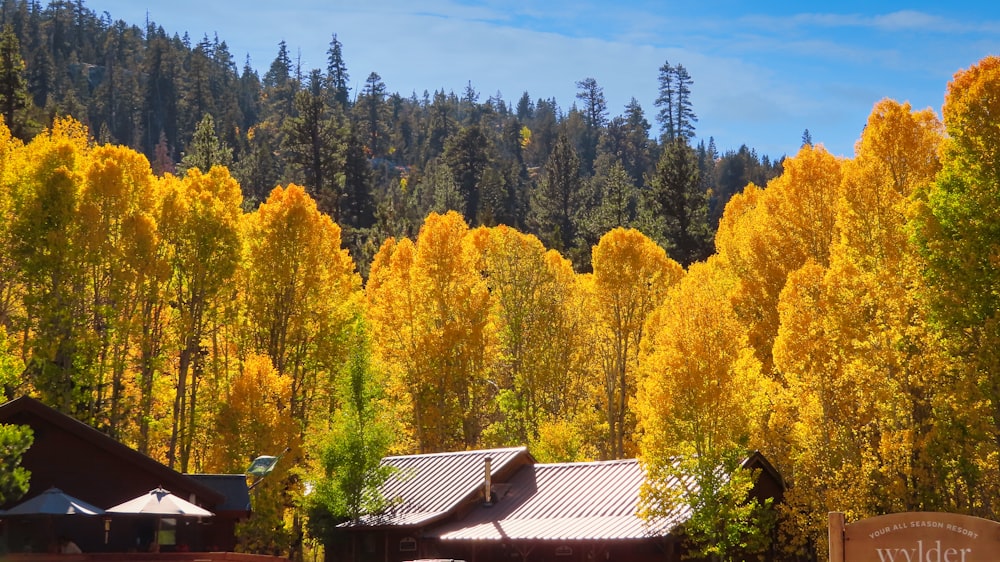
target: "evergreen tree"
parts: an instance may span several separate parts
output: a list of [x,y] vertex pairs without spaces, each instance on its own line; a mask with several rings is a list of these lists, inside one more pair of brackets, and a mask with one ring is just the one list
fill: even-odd
[[342,53],[342,45],[339,41],[336,34],[333,34],[328,52],[328,62],[326,80],[327,78],[327,87],[331,95],[333,100],[346,110],[349,104],[349,77]]
[[340,200],[342,192],[342,178],[344,147],[338,131],[340,127],[337,119],[327,104],[321,72],[314,69],[310,76],[310,87],[296,93],[295,103],[296,115],[287,119],[285,123],[286,135],[284,139],[284,145],[289,161],[297,166],[303,173],[305,187],[322,211],[331,215],[336,223],[340,221]]
[[238,92],[237,96],[240,112],[243,118],[240,129],[246,132],[259,122],[261,110],[262,85],[256,70],[252,67],[249,55],[247,55],[237,86]]
[[694,124],[697,120],[690,99],[690,87],[694,82],[685,67],[679,64],[675,66],[666,61],[659,71],[659,95],[655,101],[655,105],[660,108],[657,119],[661,126],[661,134],[664,144],[668,143],[678,138],[691,139],[694,135]]
[[454,176],[454,182],[464,202],[463,214],[467,223],[472,225],[479,224],[480,190],[479,182],[489,161],[486,150],[488,141],[479,126],[475,125],[463,129],[448,139],[443,157]]
[[147,31],[145,54],[142,59],[142,74],[145,80],[143,90],[144,94],[142,109],[145,120],[145,133],[142,144],[144,152],[148,154],[155,150],[161,135],[165,136],[166,146],[177,148],[181,146],[179,126],[178,83],[181,66],[178,51],[168,38],[162,28],[152,28]]
[[583,208],[582,181],[579,158],[566,135],[560,135],[545,166],[544,176],[535,192],[532,201],[532,209],[537,232],[545,245],[566,255],[575,247],[578,215]]
[[662,233],[663,239],[672,258],[686,267],[692,263],[705,259],[711,252],[711,236],[707,221],[707,195],[701,184],[695,151],[682,139],[675,139],[665,149],[661,156],[647,196],[646,204]]
[[292,114],[295,94],[298,89],[298,85],[294,79],[292,71],[292,62],[289,55],[286,42],[282,40],[279,44],[279,51],[262,80],[262,84],[271,116],[283,117]]
[[364,89],[355,106],[355,110],[367,134],[367,144],[369,151],[372,156],[383,154],[386,136],[385,132],[384,107],[387,90],[381,78],[376,72],[371,72],[365,82]]
[[534,105],[526,90],[522,95],[518,102],[515,110],[515,114],[518,120],[525,121],[532,119],[534,112]]
[[218,165],[228,167],[232,165],[232,149],[219,139],[215,130],[215,123],[211,114],[206,114],[198,125],[191,143],[188,147],[188,150],[177,167],[180,172],[185,173],[194,167],[206,174],[214,166]]
[[425,162],[437,157],[444,152],[446,139],[458,129],[457,116],[457,108],[442,91],[436,91],[432,102],[428,108],[427,126],[425,135],[426,141],[426,149],[424,155]]
[[580,156],[583,168],[588,174],[592,174],[601,132],[607,123],[607,105],[603,91],[594,78],[587,78],[576,83],[579,90],[575,97],[583,102],[582,114],[586,126]]
[[343,226],[348,227],[354,230],[371,228],[375,221],[375,204],[372,193],[373,185],[373,177],[371,167],[365,153],[365,145],[362,139],[352,127],[348,132],[343,162],[344,192],[342,197],[340,217]]
[[635,227],[638,219],[640,193],[620,161],[615,161],[608,169],[599,171],[591,181],[595,198],[598,202],[596,207],[589,212],[584,227],[585,233],[584,237],[589,245],[595,245],[605,233],[617,227],[630,228]]
[[7,24],[0,36],[0,113],[13,135],[23,139],[26,133],[25,122],[22,112],[28,105],[29,100],[25,75],[25,65],[20,52],[20,43],[11,25]]
[[690,88],[693,83],[691,76],[683,65],[678,64],[675,68],[675,72],[676,100],[674,109],[676,113],[675,123],[677,127],[677,136],[689,140],[693,138],[695,134],[695,129],[694,125],[697,121],[690,98],[691,91]]

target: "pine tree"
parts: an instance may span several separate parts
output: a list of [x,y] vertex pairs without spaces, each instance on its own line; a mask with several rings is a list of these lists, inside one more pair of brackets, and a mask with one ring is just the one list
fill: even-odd
[[232,149],[219,139],[215,130],[215,122],[211,114],[206,114],[198,125],[191,143],[188,147],[188,150],[177,167],[180,172],[185,173],[194,167],[206,174],[214,166],[219,165],[228,167],[232,165]]
[[583,207],[582,194],[583,181],[581,177],[579,157],[566,135],[560,135],[545,166],[544,176],[532,199],[533,214],[539,236],[547,247],[554,249],[566,255],[575,245],[578,215]]
[[321,210],[329,214],[339,223],[340,217],[340,201],[342,193],[342,182],[338,176],[343,168],[343,143],[339,133],[339,121],[327,105],[321,72],[315,69],[310,76],[310,87],[296,93],[295,103],[296,115],[287,119],[285,123],[286,134],[283,145],[287,152],[289,161],[295,164],[303,174],[305,186],[310,194],[317,202]]
[[15,136],[23,139],[26,133],[24,119],[20,112],[27,107],[29,102],[28,97],[27,82],[25,76],[25,65],[20,52],[20,43],[11,25],[7,24],[0,36],[0,112],[11,131]]
[[358,117],[365,127],[368,139],[367,143],[370,154],[374,156],[383,153],[386,135],[384,131],[385,125],[383,117],[386,93],[386,87],[381,78],[376,72],[372,72],[366,80],[363,92],[355,105],[355,111],[358,112]]
[[666,61],[659,71],[659,95],[654,104],[660,108],[657,119],[661,126],[661,137],[664,143],[670,142],[677,138],[691,139],[694,135],[694,124],[697,120],[690,99],[690,87],[693,83],[691,76],[683,65],[674,66]]
[[701,185],[696,154],[683,138],[671,142],[665,149],[660,159],[647,196],[647,206],[660,227],[671,256],[684,266],[705,259],[711,252],[711,236],[707,222],[707,194]]
[[328,62],[326,79],[327,81],[327,87],[332,97],[333,101],[340,104],[342,108],[346,110],[349,104],[349,89],[348,85],[349,77],[342,53],[342,45],[339,41],[336,34],[333,34],[328,52]]
[[488,141],[479,126],[474,125],[463,129],[448,139],[443,157],[454,177],[454,182],[466,205],[462,211],[468,224],[478,224],[481,194],[479,184],[489,160],[486,150]]
[[583,168],[588,174],[592,174],[601,132],[607,124],[607,105],[603,91],[594,78],[587,78],[576,83],[579,90],[575,97],[583,102],[583,107],[582,111],[586,127],[583,138],[583,144],[580,156]]

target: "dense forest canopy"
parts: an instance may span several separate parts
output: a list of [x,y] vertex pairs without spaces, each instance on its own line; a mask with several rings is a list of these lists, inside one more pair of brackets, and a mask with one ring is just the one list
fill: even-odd
[[[191,38],[180,30],[165,30],[150,20],[140,26],[90,11],[82,0],[43,3],[23,0],[0,1],[0,25],[11,30],[25,68],[22,73],[3,71],[0,80],[8,90],[21,76],[20,98],[5,96],[19,111],[3,111],[14,136],[26,141],[59,116],[71,116],[87,126],[98,141],[128,146],[148,156],[156,173],[181,171],[190,165],[225,164],[242,187],[246,209],[260,204],[275,185],[298,183],[344,228],[345,242],[364,274],[379,243],[388,236],[414,236],[428,211],[459,210],[471,226],[505,224],[539,235],[546,244],[570,256],[578,270],[588,268],[587,251],[609,227],[640,225],[682,262],[690,261],[684,254],[708,255],[711,234],[729,197],[751,181],[762,185],[780,171],[780,164],[744,145],[721,155],[710,137],[673,157],[697,160],[697,176],[684,179],[708,201],[707,213],[689,227],[663,214],[662,195],[643,195],[654,188],[661,148],[677,137],[693,142],[697,119],[689,97],[694,81],[682,64],[663,63],[656,119],[662,134],[655,134],[644,109],[633,99],[620,115],[612,116],[597,80],[581,77],[578,94],[567,110],[552,99],[532,99],[526,91],[514,102],[478,93],[471,82],[460,94],[440,89],[409,93],[390,93],[377,72],[371,72],[353,92],[344,47],[332,33],[325,68],[301,68],[285,41],[276,46],[276,56],[261,75],[249,61],[237,61],[222,37]],[[606,192],[615,192],[619,209],[608,208]],[[208,115],[212,121],[199,136],[199,126]]]
[[[836,158],[804,134],[801,151],[775,164],[746,148],[719,155],[711,142],[690,146],[697,117],[685,97],[694,82],[681,64],[663,64],[657,134],[636,102],[611,118],[596,80],[581,79],[577,102],[565,113],[552,100],[482,101],[471,85],[463,94],[390,95],[376,72],[350,93],[342,47],[333,35],[327,70],[295,69],[285,43],[263,78],[247,65],[239,72],[220,39],[193,43],[150,24],[144,29],[96,17],[79,2],[5,2],[0,52],[0,383],[6,398],[28,393],[182,472],[242,472],[251,458],[288,449],[285,460],[255,492],[255,515],[240,530],[243,550],[300,554],[303,532],[322,539],[342,521],[385,506],[364,491],[379,480],[373,468],[382,455],[526,444],[540,461],[641,458],[650,475],[643,509],[651,515],[677,501],[714,506],[711,516],[693,519],[690,537],[739,550],[744,519],[768,519],[740,499],[749,479],[718,480],[718,467],[732,467],[749,450],[762,450],[791,484],[777,515],[777,548],[790,560],[823,559],[829,510],[857,518],[903,510],[938,510],[998,518],[1000,423],[998,300],[1000,59],[990,56],[954,76],[942,116],[887,99],[875,104],[852,158]],[[676,498],[658,485],[681,472],[693,476],[711,497]]]

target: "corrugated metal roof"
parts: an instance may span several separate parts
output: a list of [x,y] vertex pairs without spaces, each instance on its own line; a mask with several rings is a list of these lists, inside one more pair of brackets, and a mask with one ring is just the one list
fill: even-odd
[[387,514],[362,520],[359,524],[369,526],[383,525],[406,526],[421,525],[446,515],[463,503],[482,493],[485,477],[485,458],[491,458],[491,473],[495,474],[519,462],[533,461],[525,447],[388,457],[384,458],[381,464],[393,467],[395,471],[379,489],[386,500],[397,502]]
[[[462,520],[435,529],[431,535],[444,540],[602,540],[631,539],[665,535],[690,515],[686,512],[676,512],[664,519],[648,522],[638,516],[640,491],[645,475],[638,461],[634,459],[583,463],[538,464],[522,468],[506,485],[498,485],[498,501],[491,507],[478,507]],[[679,481],[669,485],[680,485]]]

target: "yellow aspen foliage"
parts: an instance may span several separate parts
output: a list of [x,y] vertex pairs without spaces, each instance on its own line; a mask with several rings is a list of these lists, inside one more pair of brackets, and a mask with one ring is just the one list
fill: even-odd
[[600,404],[605,416],[608,434],[601,448],[603,458],[623,458],[635,454],[635,422],[634,402],[637,385],[636,371],[644,326],[648,316],[662,301],[669,287],[681,279],[684,273],[680,265],[668,258],[664,249],[637,230],[618,227],[606,233],[592,251],[593,272],[590,287],[595,366],[593,370],[600,381]]
[[348,353],[343,347],[344,335],[360,308],[360,278],[347,251],[341,248],[341,228],[326,215],[320,213],[315,202],[300,185],[290,184],[287,188],[277,187],[256,211],[244,217],[243,234],[245,240],[243,266],[238,277],[245,312],[248,349],[268,355],[279,374],[290,376],[292,386],[290,412],[303,428],[307,427],[313,414],[332,412],[332,388],[334,377]]
[[451,212],[444,215],[432,213],[425,220],[414,245],[406,241],[385,243],[373,262],[367,296],[375,347],[384,349],[382,359],[396,380],[393,389],[406,392],[399,398],[413,404],[409,425],[418,450],[422,452],[475,447],[485,424],[486,410],[492,400],[492,391],[487,383],[487,373],[494,347],[493,330],[489,322],[490,295],[479,269],[480,257],[466,224],[459,213]]
[[507,226],[493,228],[480,228],[470,232],[470,240],[481,254],[481,265],[492,300],[491,320],[497,331],[498,349],[492,371],[494,381],[500,389],[498,399],[500,419],[488,428],[484,440],[491,445],[513,445],[538,441],[540,437],[539,427],[571,408],[582,395],[578,350],[579,331],[569,308],[573,295],[575,277],[566,274],[567,261],[550,258],[543,245],[535,236],[521,233]]
[[133,413],[136,423],[135,434],[131,441],[140,452],[162,461],[166,460],[173,396],[168,388],[170,379],[167,375],[171,338],[170,309],[173,275],[171,259],[172,247],[167,242],[161,229],[164,223],[165,201],[166,195],[182,189],[181,179],[169,174],[158,178],[153,185],[155,214],[152,221],[138,220],[134,222],[136,255],[149,258],[144,262],[135,261],[133,266],[138,276],[137,289],[141,296],[134,357],[135,383],[139,397],[137,406]]
[[841,250],[849,254],[844,257],[869,271],[900,264],[908,250],[912,248],[905,225],[910,197],[917,189],[925,186],[933,179],[940,167],[938,152],[943,141],[943,126],[931,110],[913,111],[909,104],[886,99],[875,105],[856,148],[856,156],[844,167],[843,198],[837,205],[837,232]]
[[175,188],[164,195],[161,228],[165,242],[170,246],[170,259],[173,275],[171,290],[174,336],[178,349],[174,376],[175,384],[171,433],[167,453],[168,465],[187,472],[192,452],[203,449],[194,447],[195,442],[208,438],[205,410],[214,405],[214,401],[199,404],[202,374],[218,376],[216,369],[205,369],[203,349],[208,347],[207,338],[212,317],[221,307],[235,299],[232,282],[241,254],[240,224],[242,195],[239,185],[226,168],[216,165],[207,174],[193,168]]
[[745,449],[752,441],[759,442],[760,430],[770,390],[748,341],[746,332],[728,301],[736,279],[713,257],[706,262],[693,264],[685,276],[668,291],[664,300],[649,317],[642,347],[637,411],[642,436],[642,457],[647,464],[668,465],[676,456],[694,454],[708,456],[733,447]]
[[391,397],[390,403],[396,405],[397,419],[409,421],[403,424],[405,433],[396,437],[402,452],[413,450],[418,447],[416,427],[421,425],[415,422],[422,413],[414,408],[414,400],[411,394],[410,378],[419,378],[423,367],[419,360],[418,338],[421,328],[415,324],[417,295],[411,291],[411,273],[415,249],[411,240],[405,238],[399,241],[390,237],[385,240],[373,259],[368,280],[365,287],[366,313],[372,332],[374,364],[387,374],[387,395]]
[[1000,279],[1000,137],[996,120],[1000,109],[1000,57],[988,56],[970,67],[957,72],[947,89],[942,117],[947,134],[941,150],[941,170],[931,184],[913,195],[913,232],[921,258],[920,266],[926,286],[919,291],[928,308],[928,319],[949,358],[948,376],[957,397],[952,405],[935,414],[948,421],[953,446],[945,450],[950,456],[958,454],[945,491],[955,510],[991,518],[997,517],[995,492],[1000,483],[998,467],[1000,424]]
[[[827,511],[844,511],[854,518],[906,510],[933,510],[948,507],[948,460],[942,457],[943,433],[932,415],[956,397],[942,375],[946,366],[937,341],[929,331],[918,295],[922,284],[914,246],[908,241],[908,196],[932,180],[938,168],[937,157],[942,128],[930,111],[913,112],[908,105],[884,100],[875,105],[853,159],[843,165],[843,194],[836,204],[836,233],[827,267],[811,261],[790,276],[778,303],[781,325],[774,346],[774,364],[786,383],[772,429],[787,440],[785,450],[776,457],[786,471],[796,475],[796,486],[786,495],[786,532],[800,541],[824,542]],[[794,419],[792,426],[779,426]]]
[[841,193],[842,162],[820,146],[804,145],[797,155],[784,161],[782,175],[771,181],[765,190],[750,186],[728,204],[716,236],[717,252],[736,275],[738,280],[733,297],[736,310],[748,327],[752,344],[767,373],[771,371],[771,351],[778,328],[777,301],[788,275],[810,260],[825,265],[829,260],[829,247],[833,239],[836,203]]
[[85,281],[85,256],[80,243],[80,221],[78,215],[84,168],[90,147],[84,127],[73,120],[57,120],[50,129],[37,136],[18,153],[16,160],[7,165],[5,183],[12,186],[12,222],[10,228],[11,258],[25,286],[32,289],[24,295],[24,331],[30,350],[26,362],[26,376],[45,403],[86,422],[94,422],[96,380],[93,372],[92,336],[88,326],[92,311],[86,298]]
[[85,279],[89,300],[91,330],[94,334],[96,351],[96,402],[104,406],[96,422],[113,437],[122,439],[129,431],[127,414],[134,408],[139,397],[132,378],[127,373],[133,359],[130,354],[132,340],[140,326],[140,308],[142,301],[142,278],[156,258],[155,219],[157,203],[154,188],[155,182],[147,158],[129,148],[106,145],[91,149],[85,171],[78,214],[81,225],[78,241],[85,255]]
[[[735,279],[714,257],[704,262],[693,264],[682,280],[670,289],[664,302],[650,316],[642,349],[637,412],[642,437],[640,459],[648,475],[642,489],[641,514],[645,517],[660,517],[681,512],[691,512],[684,531],[694,550],[713,559],[729,559],[732,549],[761,549],[769,534],[768,518],[762,516],[763,505],[746,499],[755,476],[739,467],[758,440],[770,393],[743,326],[728,301]],[[677,480],[690,485],[677,487]]]
[[239,549],[250,552],[288,549],[294,533],[286,518],[284,496],[290,492],[287,488],[289,471],[302,454],[297,424],[290,411],[292,388],[291,377],[277,373],[266,355],[251,354],[246,360],[240,372],[233,378],[229,392],[221,404],[210,431],[217,437],[210,442],[206,465],[206,470],[222,473],[243,473],[255,457],[262,455],[278,456],[287,450],[272,472],[254,489],[253,503],[254,516],[237,526]]
[[219,414],[214,420],[213,432],[219,437],[212,442],[205,468],[209,471],[228,474],[244,472],[248,466],[248,461],[260,455],[277,455],[287,447],[297,446],[298,440],[298,428],[295,420],[291,415],[292,380],[290,376],[279,374],[266,355],[250,353],[244,362],[242,368],[231,380],[228,394],[220,401]]
[[0,116],[0,326],[13,333],[15,325],[23,319],[23,307],[21,303],[23,296],[23,285],[17,278],[17,271],[12,254],[11,227],[14,221],[14,194],[15,184],[9,179],[19,162],[19,157],[23,151],[23,143],[13,136]]
[[588,328],[593,322],[591,294],[592,275],[580,275],[575,272],[571,261],[554,250],[548,250],[544,257],[546,266],[563,292],[559,314],[551,319],[547,329],[552,330],[551,359],[560,363],[551,366],[563,389],[560,410],[541,421],[538,428],[538,438],[529,442],[532,453],[540,462],[567,462],[596,460],[601,457],[600,445],[607,442],[607,418],[598,406],[603,395],[600,378],[594,376],[594,331]]

